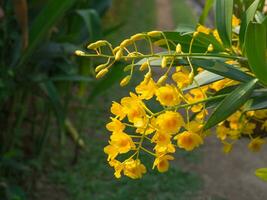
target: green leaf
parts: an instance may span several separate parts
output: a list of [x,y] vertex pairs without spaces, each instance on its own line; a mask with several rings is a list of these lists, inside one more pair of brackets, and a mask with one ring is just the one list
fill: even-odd
[[203,24],[205,24],[205,21],[208,15],[210,10],[212,7],[214,3],[214,0],[207,0],[205,4],[205,6],[199,20],[199,24],[205,25]]
[[243,48],[244,41],[245,39],[245,35],[247,31],[247,28],[249,24],[253,19],[257,10],[258,6],[260,2],[260,0],[255,0],[250,6],[244,14],[243,18],[242,16],[242,21],[240,27],[240,32],[239,36],[241,47]]
[[204,69],[216,74],[238,81],[243,82],[247,82],[253,79],[253,77],[240,70],[232,65],[227,64],[224,62],[220,60],[197,59],[195,58],[193,59],[192,60],[192,64],[196,66],[202,67]]
[[262,180],[267,182],[267,168],[260,168],[255,171],[255,175]]
[[267,85],[267,40],[266,36],[267,32],[266,24],[267,20],[265,22],[261,24],[257,23],[250,23],[247,30],[245,42],[245,49],[247,54],[248,62],[250,66],[250,67],[256,76],[260,81],[266,85]]
[[[192,46],[192,52],[196,52],[198,53],[202,52],[206,52],[209,45],[212,44],[214,48],[214,51],[212,52],[223,52],[225,49],[219,41],[215,38],[213,34],[209,34],[209,35],[203,33],[199,33],[197,37],[196,37]],[[192,34],[184,34],[184,32],[164,32],[165,35],[167,39],[172,41],[176,44],[181,44],[182,48],[182,49],[184,52],[188,52],[192,38]],[[175,50],[175,47],[172,45],[170,46],[172,50]],[[164,48],[166,48],[166,46],[161,46]],[[160,39],[161,38],[156,38],[156,40]]]
[[231,47],[232,41],[231,43],[232,37],[232,24],[233,6],[233,0],[216,0],[216,26],[218,30],[219,35],[222,40],[222,41],[227,47]]
[[101,22],[99,15],[95,10],[91,9],[85,9],[81,10],[77,10],[77,12],[81,17],[83,20],[87,28],[89,34],[90,40],[90,42],[93,42],[101,38],[102,37]]
[[208,129],[214,126],[224,120],[239,109],[251,96],[253,90],[258,80],[254,79],[250,81],[241,85],[232,92],[226,97],[223,100],[217,107],[210,117],[206,123],[204,129]]
[[48,98],[53,109],[55,113],[59,128],[60,128],[61,136],[63,136],[64,126],[65,117],[65,113],[62,105],[60,96],[53,82],[49,81],[44,81],[46,82],[41,82],[39,85],[42,90],[46,95]]
[[73,0],[49,0],[46,5],[39,14],[34,21],[30,29],[29,38],[29,45],[28,47],[20,59],[18,63],[15,67],[18,68],[24,64],[31,56],[36,48],[44,38],[45,36],[52,27],[59,19],[61,17],[65,14],[68,9],[72,6],[75,1]]

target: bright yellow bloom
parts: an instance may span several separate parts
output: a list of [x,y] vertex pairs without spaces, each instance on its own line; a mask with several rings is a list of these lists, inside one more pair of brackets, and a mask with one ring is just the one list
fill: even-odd
[[192,132],[197,133],[201,132],[203,127],[203,125],[200,121],[192,120],[194,121],[190,121],[187,125],[186,123],[186,129]]
[[255,138],[248,144],[249,151],[250,150],[253,152],[257,152],[261,150],[262,145],[266,143],[264,139],[262,139],[259,137]]
[[126,114],[124,111],[124,109],[122,105],[116,102],[113,102],[112,105],[111,109],[111,113],[118,117],[119,117],[120,120],[123,120],[125,118]]
[[215,38],[218,42],[222,44],[222,41],[220,37],[217,29],[213,31],[213,34]]
[[114,146],[119,153],[126,153],[132,149],[136,148],[135,147],[135,144],[133,142],[131,137],[125,133],[121,132],[119,133],[115,133],[111,135],[110,140],[110,145]]
[[263,119],[267,118],[267,109],[262,109],[264,110],[259,110],[255,111],[255,117],[259,119]]
[[133,179],[143,178],[142,177],[142,176],[145,172],[146,174],[146,169],[144,165],[143,165],[139,159],[138,160],[130,159],[131,160],[127,160],[124,164],[124,174],[129,177]]
[[148,100],[152,98],[155,94],[157,88],[156,84],[152,78],[148,79],[150,80],[146,80],[142,81],[135,89],[137,94],[138,93],[141,96],[138,96],[142,99]]
[[159,131],[153,136],[152,141],[152,142],[156,143],[156,147],[155,145],[154,149],[156,152],[156,154],[160,155],[169,153],[173,153],[175,152],[175,148],[173,144],[171,142],[171,135],[163,132],[161,131]]
[[200,32],[206,34],[210,34],[211,31],[212,30],[202,25],[199,25],[197,28],[197,32]]
[[131,93],[130,92],[130,97],[124,97],[121,101],[121,103],[124,108],[124,110],[127,115],[128,119],[130,122],[134,122],[136,119],[143,118],[145,115],[146,114],[144,109],[143,106],[143,102],[135,94]]
[[223,125],[219,125],[219,127],[218,125],[216,129],[217,137],[221,139],[221,140],[225,140],[227,137],[228,132],[229,134],[229,128],[228,128]]
[[115,172],[114,174],[116,178],[121,178],[121,173],[124,168],[123,162],[122,164],[120,161],[116,160],[111,160],[110,162],[109,160],[109,165],[112,167],[114,167]]
[[[136,134],[137,133],[148,135],[154,132],[155,130],[150,121],[150,124],[148,124],[149,120],[146,116],[142,118],[135,118],[134,122],[133,122],[135,127],[137,128],[136,130]],[[151,120],[153,120],[152,118]]]
[[112,122],[108,123],[106,126],[107,130],[111,131],[112,132],[121,132],[125,129],[125,125],[120,121],[114,118],[110,118],[112,119]]
[[179,93],[175,87],[170,85],[166,84],[166,86],[161,87],[157,89],[156,93],[157,99],[161,104],[161,105],[166,106],[174,106],[179,104],[181,100],[180,101]]
[[178,133],[181,127],[184,126],[184,122],[183,118],[179,113],[171,111],[166,111],[166,112],[158,116],[156,120],[156,123],[159,129],[166,133],[171,134],[173,134]]
[[107,160],[109,161],[115,159],[116,157],[119,153],[116,147],[112,146],[113,145],[109,145],[105,147],[104,150],[105,153],[109,155],[108,156]]
[[246,122],[248,123],[244,123],[242,128],[242,132],[245,134],[253,134],[254,131],[256,127],[256,124],[251,122]]
[[181,133],[174,137],[177,141],[177,145],[181,148],[183,148],[188,151],[192,151],[195,148],[202,144],[203,144],[203,140],[200,136],[199,134],[188,131],[183,131],[185,132]]
[[263,130],[267,131],[267,120],[265,120],[261,127],[261,130]]
[[238,111],[236,112],[230,116],[227,120],[229,123],[230,128],[236,130],[238,130],[240,127],[240,121],[241,113],[242,112]]
[[176,68],[176,72],[172,75],[172,79],[176,82],[178,87],[181,88],[181,89],[186,87],[191,84],[190,81],[191,83],[189,76],[190,72],[185,67],[181,66]]
[[173,156],[167,155],[164,155],[157,157],[154,162],[153,166],[153,170],[155,167],[156,166],[159,172],[163,173],[167,171],[168,171],[169,167],[169,160],[173,160],[174,158]]
[[235,27],[239,26],[241,21],[240,22],[240,18],[239,20],[234,14],[232,17],[232,26]]

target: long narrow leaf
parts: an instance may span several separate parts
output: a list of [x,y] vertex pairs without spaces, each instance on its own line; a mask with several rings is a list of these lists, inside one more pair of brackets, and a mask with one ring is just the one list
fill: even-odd
[[203,11],[200,17],[199,22],[199,23],[204,25],[205,23],[205,21],[208,15],[210,10],[212,7],[214,3],[214,0],[207,0],[205,4],[204,10]]
[[267,85],[267,58],[266,54],[267,50],[267,44],[266,46],[267,40],[266,36],[267,32],[266,23],[258,24],[260,23],[250,23],[247,30],[245,42],[245,47],[250,67],[256,76],[260,81],[266,85]]
[[30,29],[29,45],[25,52],[20,59],[18,63],[15,67],[18,68],[25,63],[34,52],[34,51],[39,43],[43,40],[46,34],[58,20],[58,19],[64,15],[66,11],[70,8],[75,1],[76,0],[49,0],[46,5],[44,9],[42,10],[33,23]]
[[253,90],[258,80],[254,79],[250,81],[241,85],[237,88],[231,93],[219,104],[215,110],[211,115],[204,127],[206,129],[208,129],[212,127],[222,121],[226,119],[245,103],[251,96]]
[[257,9],[260,2],[260,0],[255,0],[250,6],[244,14],[244,16],[242,18],[242,22],[240,28],[240,32],[239,37],[241,45],[242,48],[244,43],[245,37],[245,33],[246,35],[247,28],[249,24],[253,19],[255,15]]
[[217,0],[216,3],[216,26],[218,30],[220,37],[225,45],[228,47],[231,47],[232,29],[232,24],[233,6],[233,0]]

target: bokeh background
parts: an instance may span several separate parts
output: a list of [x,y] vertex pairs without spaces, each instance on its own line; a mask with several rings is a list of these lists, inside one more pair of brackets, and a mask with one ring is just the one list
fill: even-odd
[[[130,85],[123,89],[119,88],[119,81],[124,75],[122,69],[123,63],[117,64],[106,78],[95,80],[94,68],[102,61],[76,57],[73,52],[78,49],[83,50],[88,43],[101,39],[107,39],[115,46],[122,40],[136,33],[153,30],[174,30],[183,26],[195,27],[205,2],[206,1],[194,0],[30,0],[0,0],[0,154],[0,199],[7,200],[117,200],[189,200],[260,200],[267,199],[266,184],[257,179],[253,173],[256,168],[267,166],[266,147],[260,154],[253,154],[246,149],[247,141],[242,141],[235,146],[232,154],[224,155],[221,150],[221,145],[212,136],[205,146],[196,151],[188,153],[180,150],[176,154],[176,160],[172,162],[170,170],[163,175],[148,168],[148,173],[140,180],[134,180],[124,177],[118,180],[113,177],[113,170],[108,165],[103,149],[107,143],[109,135],[104,126],[109,119],[109,108],[113,100],[119,100],[143,78],[137,74]],[[152,158],[144,156],[146,166],[152,166]],[[210,27],[213,23],[212,12],[207,22]],[[142,48],[145,52],[147,47]]]

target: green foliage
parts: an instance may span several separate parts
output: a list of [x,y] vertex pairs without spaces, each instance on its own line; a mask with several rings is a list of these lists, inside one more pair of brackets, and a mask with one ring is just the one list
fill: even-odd
[[217,0],[216,3],[216,26],[218,30],[220,37],[226,47],[231,47],[232,41],[232,21],[233,9],[234,1],[232,0]]

